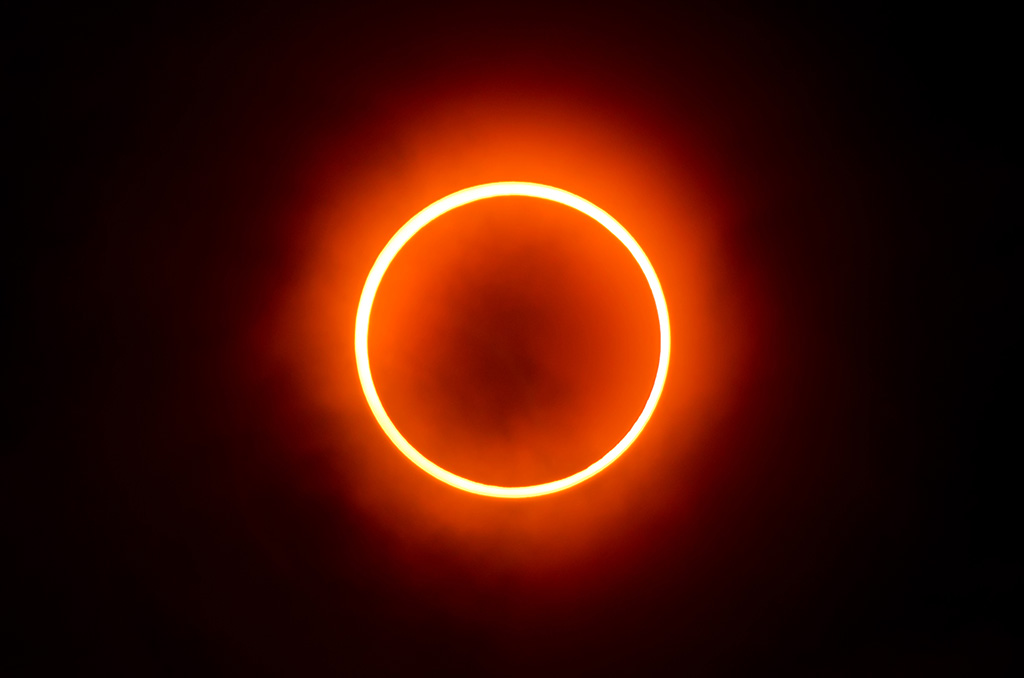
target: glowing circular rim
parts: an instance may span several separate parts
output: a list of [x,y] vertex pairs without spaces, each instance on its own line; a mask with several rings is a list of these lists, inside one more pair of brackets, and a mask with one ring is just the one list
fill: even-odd
[[[670,334],[667,304],[659,280],[649,259],[634,238],[610,215],[592,203],[565,190],[545,185],[526,182],[497,182],[470,187],[451,194],[424,208],[397,231],[378,256],[366,279],[357,310],[355,333],[355,348],[358,376],[366,399],[376,420],[393,443],[408,459],[434,478],[464,491],[480,495],[503,498],[523,498],[541,496],[567,489],[597,474],[619,458],[637,438],[651,417],[664,387],[668,369],[670,349]],[[643,410],[628,432],[613,448],[597,461],[581,471],[558,480],[535,485],[510,487],[484,484],[461,477],[444,469],[427,459],[404,438],[387,415],[372,380],[368,352],[369,322],[374,299],[387,268],[404,245],[419,231],[440,216],[454,209],[480,200],[505,196],[532,197],[556,202],[575,209],[594,219],[609,231],[627,248],[641,268],[649,284],[658,314],[660,330],[660,357],[653,387]]]

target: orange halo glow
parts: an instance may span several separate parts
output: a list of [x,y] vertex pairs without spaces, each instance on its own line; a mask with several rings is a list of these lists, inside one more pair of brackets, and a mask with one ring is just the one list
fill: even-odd
[[[367,278],[360,298],[356,316],[355,347],[357,370],[363,392],[374,416],[386,435],[406,457],[424,471],[441,481],[469,493],[502,498],[525,498],[555,493],[573,486],[597,474],[619,458],[637,438],[653,414],[665,384],[670,355],[670,334],[667,304],[660,282],[647,256],[627,230],[606,212],[590,202],[565,190],[540,184],[525,182],[498,182],[475,186],[450,194],[423,209],[398,230],[378,256]],[[512,487],[484,484],[453,474],[430,461],[406,440],[388,416],[373,383],[368,354],[369,325],[373,302],[386,270],[402,248],[415,234],[437,218],[454,209],[480,200],[504,196],[521,196],[549,200],[575,209],[592,218],[608,230],[627,248],[642,270],[652,292],[659,320],[660,336],[660,355],[654,383],[644,408],[625,436],[601,458],[583,470],[558,480],[534,485]]]

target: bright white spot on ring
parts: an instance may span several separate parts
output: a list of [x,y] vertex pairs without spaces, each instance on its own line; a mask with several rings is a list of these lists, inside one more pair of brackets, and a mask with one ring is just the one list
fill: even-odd
[[[664,387],[668,369],[670,349],[670,332],[667,305],[659,280],[647,256],[630,234],[610,215],[592,203],[564,190],[544,185],[525,182],[498,182],[471,187],[451,194],[426,207],[406,223],[389,241],[376,260],[366,280],[357,310],[355,333],[355,349],[358,374],[364,394],[373,414],[385,433],[402,453],[421,469],[439,480],[464,491],[481,495],[504,498],[527,498],[554,493],[571,487],[597,474],[619,458],[637,438],[651,417]],[[404,245],[419,231],[438,217],[454,209],[479,200],[503,196],[523,196],[553,201],[575,209],[594,219],[614,235],[630,252],[643,271],[653,295],[660,325],[660,357],[653,386],[644,408],[625,436],[599,460],[579,472],[555,481],[535,485],[511,487],[484,484],[458,476],[438,466],[425,457],[405,439],[388,416],[373,383],[368,354],[369,323],[374,299],[387,268]]]

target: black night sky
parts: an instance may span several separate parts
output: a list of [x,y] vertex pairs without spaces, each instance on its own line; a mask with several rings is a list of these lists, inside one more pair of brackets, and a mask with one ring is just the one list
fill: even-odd
[[[8,428],[0,470],[5,549],[5,675],[566,675],[1010,675],[1019,637],[1020,564],[1010,554],[1019,538],[1009,461],[1019,447],[1009,431],[1010,349],[1020,346],[1010,273],[1020,256],[1009,235],[1019,221],[1019,158],[1011,146],[1013,76],[1009,17],[972,10],[857,3],[772,11],[734,3],[365,5],[340,3],[218,6],[23,6],[4,21],[8,183],[6,311]],[[514,504],[454,496],[382,443],[367,410],[353,406],[343,424],[318,405],[273,342],[316,243],[309,230],[331,182],[357,187],[369,170],[404,163],[392,123],[476,90],[509,104],[560,97],[657,140],[722,214],[725,275],[748,296],[753,357],[691,463],[676,461],[671,415],[658,422],[659,490],[629,485],[608,540],[564,548],[541,534],[548,520],[587,522],[587,499],[640,472],[645,447],[568,496]],[[400,510],[382,509],[358,464],[371,446],[404,487],[473,522],[473,534],[447,531],[424,512],[407,535]],[[509,547],[502,527],[522,520],[536,540]],[[529,389],[532,377],[511,370],[497,387]],[[510,337],[506,314],[488,331]]]

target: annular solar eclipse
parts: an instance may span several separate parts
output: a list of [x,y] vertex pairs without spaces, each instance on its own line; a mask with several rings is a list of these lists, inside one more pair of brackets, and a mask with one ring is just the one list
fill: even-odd
[[[650,419],[657,405],[666,381],[670,354],[670,330],[666,299],[653,266],[640,246],[625,228],[609,214],[589,201],[565,190],[541,184],[525,182],[496,182],[470,187],[451,194],[429,205],[414,216],[399,229],[380,253],[367,276],[358,305],[355,329],[355,352],[358,375],[364,395],[374,417],[393,444],[415,465],[438,480],[466,492],[498,498],[527,498],[555,493],[569,488],[599,473],[619,458],[636,440]],[[648,283],[657,311],[660,334],[660,352],[655,378],[643,410],[623,437],[599,459],[582,470],[560,479],[535,485],[517,486],[490,485],[459,476],[435,464],[408,442],[389,417],[374,385],[368,350],[369,327],[375,297],[389,266],[400,251],[416,233],[447,212],[477,201],[504,196],[520,196],[552,201],[574,209],[588,216],[612,233],[627,249],[641,269]]]

